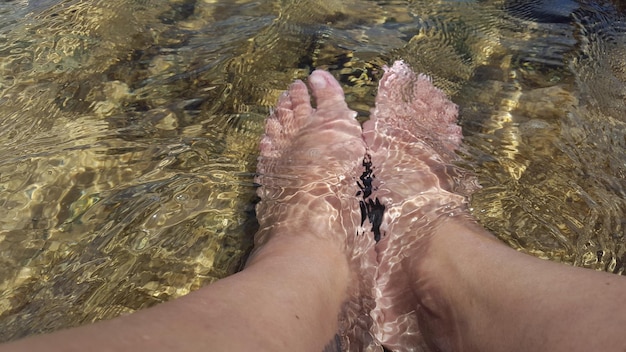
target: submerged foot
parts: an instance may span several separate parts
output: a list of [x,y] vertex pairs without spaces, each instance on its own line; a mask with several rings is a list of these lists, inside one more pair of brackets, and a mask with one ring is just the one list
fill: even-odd
[[455,151],[462,139],[460,126],[456,125],[457,107],[438,89],[434,87],[428,77],[416,74],[402,62],[396,62],[393,67],[385,69],[385,73],[379,84],[379,89],[371,118],[364,126],[364,134],[376,177],[375,196],[385,208],[385,215],[380,226],[381,237],[376,246],[378,265],[376,309],[371,313],[378,327],[376,337],[388,348],[395,351],[414,351],[423,341],[417,323],[415,302],[419,301],[412,289],[406,266],[414,265],[408,259],[418,260],[427,248],[429,236],[434,233],[439,219],[466,213],[465,206],[466,198],[455,192],[474,190],[476,185],[464,180],[463,172],[451,164],[456,158]]
[[370,236],[362,236],[360,208],[356,195],[359,190],[357,180],[363,169],[362,161],[366,150],[360,125],[355,119],[356,113],[347,107],[342,89],[337,81],[327,72],[318,70],[311,74],[309,83],[317,108],[312,108],[308,90],[303,82],[297,81],[280,97],[277,107],[266,121],[265,133],[261,142],[256,181],[260,186],[257,192],[262,201],[256,206],[260,228],[255,238],[255,251],[270,241],[279,241],[286,236],[311,236],[327,243],[334,243],[346,256],[352,277],[348,285],[343,312],[339,318],[339,335],[343,350],[356,351],[370,343],[369,328],[371,324],[368,313],[373,306],[371,287],[374,279],[375,261],[374,243]]
[[[330,240],[345,243],[345,235],[338,234],[348,231],[353,232],[354,194],[357,188],[353,175],[358,172],[359,162],[365,151],[359,124],[354,118],[356,113],[348,109],[343,96],[343,92],[332,76],[326,72],[316,70],[309,79],[318,108],[312,108],[308,89],[303,82],[297,81],[291,85],[288,91],[282,94],[276,108],[266,121],[265,134],[261,140],[256,182],[261,185],[257,192],[262,201],[258,206],[259,222],[263,230],[281,225],[281,232],[265,231],[261,234],[282,235],[285,222],[292,223],[304,229],[311,229],[318,235]],[[257,241],[265,241],[264,236],[257,235]]]

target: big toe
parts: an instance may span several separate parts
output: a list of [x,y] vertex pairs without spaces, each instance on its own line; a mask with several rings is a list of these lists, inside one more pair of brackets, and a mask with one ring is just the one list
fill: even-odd
[[344,93],[339,83],[329,72],[317,69],[309,76],[309,83],[313,96],[315,97],[317,109],[336,108],[347,108]]

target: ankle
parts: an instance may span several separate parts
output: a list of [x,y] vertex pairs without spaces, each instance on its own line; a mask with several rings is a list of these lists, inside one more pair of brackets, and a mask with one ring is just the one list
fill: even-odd
[[325,241],[317,236],[299,233],[282,236],[271,236],[266,243],[256,248],[246,263],[246,269],[258,266],[278,266],[294,268],[293,276],[308,277],[311,285],[318,284],[322,287],[328,286],[329,290],[337,290],[343,293],[349,274],[348,262],[341,246],[332,241]]
[[473,301],[476,282],[472,280],[472,270],[477,270],[488,258],[493,249],[503,246],[494,236],[479,226],[467,212],[442,220],[436,227],[434,234],[428,238],[426,243],[421,243],[419,256],[408,255],[412,287],[418,302],[418,314],[420,327],[431,346],[443,351],[457,350],[463,343],[467,350],[468,334],[473,332],[476,324],[475,318],[480,315],[474,309],[477,303]]

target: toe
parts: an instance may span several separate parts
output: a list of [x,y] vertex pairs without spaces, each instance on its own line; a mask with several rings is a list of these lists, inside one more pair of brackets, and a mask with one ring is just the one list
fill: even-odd
[[335,108],[339,107],[343,108],[347,108],[343,91],[339,83],[330,73],[320,70],[316,70],[309,76],[309,84],[316,100],[316,104],[318,109],[330,108],[331,107]]
[[288,97],[290,101],[290,108],[293,112],[293,121],[285,121],[283,124],[287,122],[294,124],[293,128],[300,128],[313,112],[313,109],[311,105],[309,92],[305,84],[302,81],[298,80],[289,86]]

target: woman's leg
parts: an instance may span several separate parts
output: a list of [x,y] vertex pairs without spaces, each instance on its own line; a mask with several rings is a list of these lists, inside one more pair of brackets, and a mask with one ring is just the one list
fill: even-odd
[[376,102],[369,121],[364,124],[364,137],[368,146],[375,178],[373,195],[386,209],[380,228],[382,237],[376,245],[378,265],[376,306],[372,315],[378,328],[376,337],[388,348],[394,351],[418,351],[425,342],[414,311],[417,298],[412,290],[408,277],[403,270],[405,257],[418,255],[420,248],[419,238],[433,232],[433,221],[464,210],[467,197],[457,194],[462,188],[467,194],[477,186],[464,179],[462,170],[450,165],[457,157],[454,151],[461,142],[461,130],[457,123],[457,107],[439,89],[435,88],[428,77],[416,74],[403,62],[397,62],[391,67],[386,67],[384,75],[380,81]]
[[518,252],[506,246],[481,227],[464,217],[458,217],[441,223],[434,234],[421,244],[424,248],[419,258],[407,253],[407,272],[418,300],[417,311],[420,325],[428,342],[434,351],[550,351],[624,351],[626,347],[626,335],[622,332],[626,323],[626,278],[615,275],[543,260]]
[[538,259],[516,251],[504,245],[474,221],[466,209],[464,197],[457,194],[461,190],[467,194],[475,187],[459,170],[448,164],[455,159],[453,152],[460,142],[460,130],[456,123],[456,107],[425,77],[416,75],[404,64],[398,62],[387,69],[381,81],[371,120],[364,127],[364,135],[370,151],[377,180],[375,196],[386,206],[385,218],[381,226],[382,238],[376,246],[379,264],[377,308],[373,311],[376,322],[384,327],[379,336],[384,345],[395,351],[415,351],[424,340],[435,351],[626,351],[626,335],[622,332],[626,323],[626,279],[616,275],[573,267]]
[[[181,298],[126,316],[86,326],[18,341],[0,346],[1,351],[113,351],[135,350],[170,351],[335,351],[340,343],[344,349],[359,350],[359,343],[369,344],[369,307],[374,303],[366,298],[371,290],[375,261],[372,237],[362,234],[357,181],[362,172],[365,144],[354,112],[348,109],[338,82],[327,72],[317,71],[308,79],[318,108],[312,109],[307,87],[299,80],[280,98],[278,106],[267,121],[258,166],[261,201],[257,208],[261,230],[255,239],[256,247],[244,270]],[[360,272],[363,265],[369,266],[363,272],[372,272],[369,276]]]
[[29,338],[0,346],[0,351],[230,351],[322,351],[326,345],[332,346],[334,336],[338,329],[337,318],[342,304],[345,300],[349,274],[345,254],[335,246],[307,238],[305,233],[297,233],[297,237],[268,242],[245,270],[178,299],[125,316],[76,328]]

